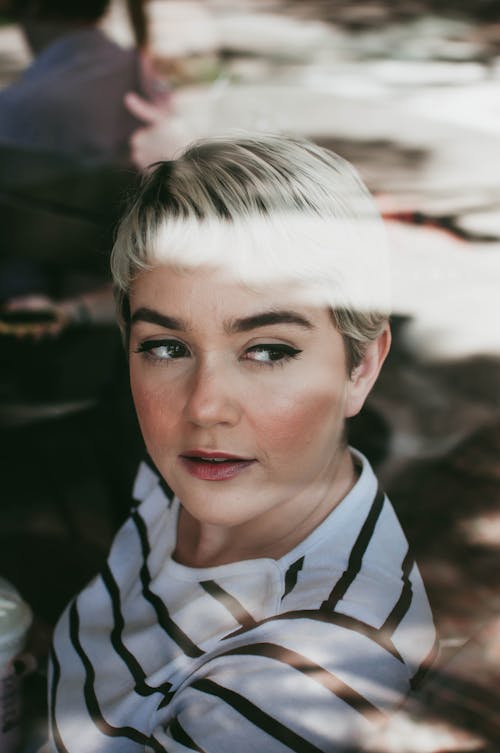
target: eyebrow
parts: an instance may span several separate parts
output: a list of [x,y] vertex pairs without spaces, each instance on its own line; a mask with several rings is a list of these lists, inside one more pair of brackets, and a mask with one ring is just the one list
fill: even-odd
[[156,310],[145,307],[139,307],[134,313],[131,318],[130,323],[132,325],[137,322],[145,322],[159,325],[165,328],[180,331],[185,331],[188,329],[183,320],[170,316],[162,314]]
[[[240,318],[229,320],[224,323],[224,329],[229,335],[241,332],[246,332],[263,327],[281,324],[293,324],[309,330],[314,328],[313,323],[301,314],[290,310],[272,310]],[[131,325],[140,321],[155,324],[176,331],[188,331],[190,327],[181,319],[163,314],[147,307],[139,307],[131,317]]]
[[313,329],[314,325],[303,315],[293,311],[287,310],[273,310],[241,318],[235,319],[225,323],[225,330],[229,333],[245,332],[262,327],[280,324],[294,324],[306,329]]

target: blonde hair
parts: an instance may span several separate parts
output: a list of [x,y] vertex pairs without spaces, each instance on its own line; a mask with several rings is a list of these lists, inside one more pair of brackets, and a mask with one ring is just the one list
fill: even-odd
[[164,263],[186,266],[208,263],[223,264],[225,269],[232,266],[246,283],[275,279],[302,283],[315,292],[316,300],[329,306],[334,325],[344,337],[349,370],[356,368],[367,344],[382,332],[387,322],[386,254],[385,235],[380,216],[368,191],[352,166],[339,156],[303,139],[260,134],[236,138],[207,139],[194,144],[177,159],[152,166],[118,229],[111,260],[120,325],[126,334],[128,330],[128,294],[134,278],[140,271]]

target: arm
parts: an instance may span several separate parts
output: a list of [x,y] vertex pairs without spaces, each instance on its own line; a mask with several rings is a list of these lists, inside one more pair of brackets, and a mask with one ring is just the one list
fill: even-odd
[[170,753],[183,753],[187,750],[201,750],[207,753],[253,753],[260,750],[269,753],[288,753],[293,750],[308,753],[355,753],[386,718],[388,708],[399,703],[409,689],[406,667],[369,638],[351,630],[306,619],[292,625],[282,622],[265,635],[255,630],[264,639],[230,649],[204,664],[175,695],[164,711],[166,720],[155,728],[154,737]]

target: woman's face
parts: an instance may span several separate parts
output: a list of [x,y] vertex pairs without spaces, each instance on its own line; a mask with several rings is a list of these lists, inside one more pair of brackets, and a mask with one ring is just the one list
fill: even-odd
[[143,435],[152,460],[192,517],[200,522],[228,528],[256,523],[280,527],[278,521],[300,521],[316,506],[334,495],[346,450],[343,443],[344,419],[358,411],[369,388],[348,377],[343,339],[333,326],[327,309],[304,305],[287,287],[252,291],[216,272],[204,268],[182,273],[165,266],[139,274],[131,291],[130,375],[133,395]]

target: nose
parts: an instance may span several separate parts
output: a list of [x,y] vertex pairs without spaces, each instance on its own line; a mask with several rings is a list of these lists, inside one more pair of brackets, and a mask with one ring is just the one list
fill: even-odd
[[237,393],[237,387],[231,379],[227,369],[223,363],[218,368],[206,365],[200,365],[193,374],[189,386],[189,390],[184,411],[186,419],[191,423],[203,428],[210,428],[218,424],[235,425],[239,421],[241,413],[241,397]]

